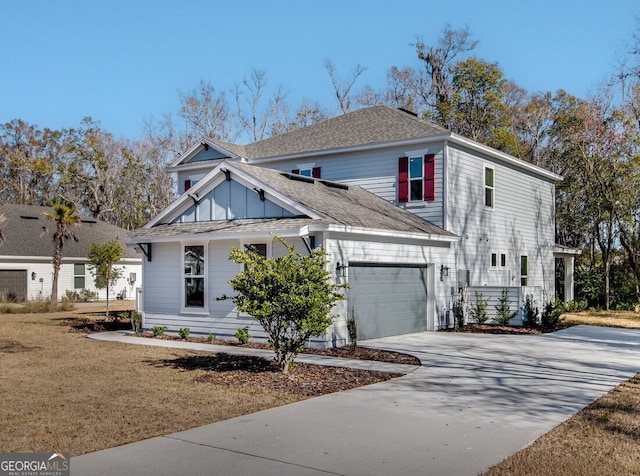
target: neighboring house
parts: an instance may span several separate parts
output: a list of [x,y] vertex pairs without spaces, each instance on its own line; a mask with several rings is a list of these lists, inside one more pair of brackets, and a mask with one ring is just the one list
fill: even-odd
[[[51,295],[53,271],[52,258],[54,248],[52,237],[57,225],[43,214],[52,211],[50,207],[5,204],[0,207],[0,215],[7,217],[3,227],[4,242],[0,246],[0,299],[16,300],[20,301],[27,300],[46,299]],[[64,243],[62,264],[59,274],[58,297],[63,298],[68,290],[80,292],[84,289],[99,293],[101,299],[106,298],[106,289],[95,289],[94,280],[88,265],[88,255],[92,243],[101,244],[115,239],[124,247],[124,258],[116,265],[124,269],[122,277],[111,289],[110,298],[116,299],[119,293],[121,297],[134,298],[135,290],[142,283],[142,264],[141,255],[134,250],[126,247],[127,231],[107,223],[82,216],[80,222],[72,228],[79,241],[69,240]]]
[[[145,289],[144,308],[148,323],[165,324],[174,329],[190,325],[202,331],[231,333],[243,322],[228,305],[211,302],[214,297],[231,292],[225,282],[241,269],[227,261],[230,246],[267,242],[267,254],[281,252],[276,245],[269,253],[269,230],[297,239],[307,238],[331,253],[331,266],[349,286],[347,302],[336,310],[336,321],[325,341],[346,342],[345,319],[351,313],[357,320],[361,339],[451,326],[453,305],[461,299],[469,303],[478,291],[490,299],[490,315],[503,288],[508,288],[514,312],[531,293],[539,305],[555,297],[555,252],[566,261],[566,286],[572,288],[574,250],[555,246],[555,185],[562,177],[426,122],[407,112],[377,105],[244,146],[203,138],[168,168],[178,177],[180,198],[131,238],[153,257],[145,262]],[[284,184],[296,182],[292,177],[305,177],[314,188],[336,191],[335,181],[348,187],[339,200],[317,203],[316,195],[290,194]],[[176,277],[171,270],[181,268],[185,261],[184,253],[194,240],[203,250],[203,275],[194,276],[182,270]],[[203,306],[195,310],[189,299],[193,277],[203,278]],[[291,218],[323,221],[329,228],[306,227],[280,228]],[[402,228],[407,212],[423,221],[428,230]],[[383,211],[389,220],[384,227],[377,221],[360,223],[373,209]],[[361,193],[359,186],[371,192],[370,200],[350,202],[349,193]],[[412,324],[404,327],[401,316],[411,316]],[[352,206],[348,216],[339,215],[349,202]],[[326,223],[330,216],[339,221],[340,231],[335,230],[336,223]],[[257,172],[246,164],[273,170]],[[167,299],[176,299],[175,306],[168,306]],[[262,212],[255,207],[266,203]]]

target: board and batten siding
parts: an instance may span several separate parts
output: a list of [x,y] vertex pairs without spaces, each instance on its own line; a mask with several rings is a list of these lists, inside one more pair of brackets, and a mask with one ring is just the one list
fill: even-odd
[[[449,146],[447,154],[448,170],[448,192],[447,215],[448,230],[460,236],[457,251],[457,269],[470,269],[470,286],[520,286],[520,256],[528,256],[528,286],[537,291],[535,297],[539,304],[554,297],[554,263],[553,251],[555,239],[554,197],[555,193],[554,184],[489,158],[483,158],[457,147]],[[494,171],[494,209],[485,207],[484,166],[492,167]],[[497,253],[498,267],[491,268],[491,253]],[[506,266],[500,266],[500,254],[506,254]]]
[[[287,172],[304,167],[320,167],[322,179],[361,187],[439,226],[443,225],[444,182],[443,155],[444,146],[442,142],[430,144],[416,145],[403,148],[397,147],[328,155],[313,158],[291,159],[283,161],[253,164]],[[412,157],[423,156],[427,154],[435,154],[435,200],[427,202],[422,201],[398,204],[397,186],[398,180],[398,158],[403,157]]]
[[[243,266],[233,262],[229,259],[232,246],[240,247],[245,243],[267,243],[269,256],[283,256],[287,251],[283,244],[271,236],[243,241],[237,240],[201,241],[207,248],[206,256],[208,260],[205,281],[207,300],[204,309],[182,309],[183,291],[182,251],[184,245],[198,243],[159,243],[153,245],[153,262],[145,261],[144,314],[143,327],[147,329],[157,326],[167,326],[169,332],[176,332],[181,328],[188,327],[194,335],[206,335],[210,332],[219,337],[233,339],[233,335],[240,327],[249,326],[249,332],[253,337],[265,338],[264,332],[260,325],[252,318],[235,310],[233,302],[229,299],[220,300],[216,299],[225,296],[233,296],[234,292],[227,282],[243,270]],[[294,245],[297,252],[306,249],[301,239],[289,239],[288,242]]]

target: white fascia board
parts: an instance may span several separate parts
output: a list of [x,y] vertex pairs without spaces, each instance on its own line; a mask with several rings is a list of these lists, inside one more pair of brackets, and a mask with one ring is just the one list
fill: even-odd
[[191,195],[201,196],[200,193],[203,189],[207,192],[216,186],[225,179],[224,170],[232,172],[237,182],[249,188],[259,188],[265,191],[265,196],[278,205],[292,212],[303,214],[313,219],[321,219],[322,217],[312,210],[291,199],[264,183],[234,167],[232,162],[225,161],[221,163],[193,186],[170,204],[167,208],[146,224],[142,228],[150,228],[154,226],[167,218],[178,214],[187,209],[191,204]]
[[484,154],[532,174],[538,175],[551,182],[559,183],[563,180],[562,176],[487,146],[453,133],[443,134],[393,141],[373,143],[355,146],[337,148],[315,151],[287,154],[276,156],[248,159],[247,163],[256,165],[295,159],[301,159],[352,152],[375,150],[383,148],[402,147],[445,141],[450,141],[454,143]]
[[346,225],[337,225],[333,224],[325,225],[312,225],[307,225],[306,234],[313,232],[318,232],[341,233],[357,235],[366,235],[389,238],[407,239],[416,241],[457,242],[459,237],[457,236],[449,236],[433,235],[425,233],[404,232],[391,230],[373,229],[358,227],[354,227]]
[[266,163],[277,162],[292,159],[299,159],[353,152],[375,150],[382,148],[389,148],[399,146],[410,146],[418,144],[422,144],[436,142],[445,140],[450,137],[450,134],[442,134],[444,135],[427,136],[416,138],[374,143],[314,151],[287,154],[276,156],[248,159],[246,163],[254,165]]
[[[167,168],[168,171],[173,171],[172,169],[179,166],[186,160],[190,159],[204,148],[205,144],[223,154],[228,155],[228,157],[236,159],[240,157],[236,154],[215,143],[204,137],[187,149],[182,155],[172,162],[171,162]],[[184,168],[180,167],[180,171]]]
[[177,198],[167,207],[146,224],[142,228],[151,228],[163,220],[180,210],[183,206],[185,202],[192,200],[188,195],[193,194],[197,195],[199,190],[206,186],[215,175],[223,172],[219,171],[227,164],[223,162],[219,164],[192,187]]
[[558,183],[564,180],[562,176],[542,168],[490,147],[459,135],[452,133],[450,139],[451,142],[485,154],[491,157],[520,169],[527,171],[528,173],[540,176],[550,182]]
[[258,232],[242,233],[227,232],[227,233],[216,232],[184,234],[169,236],[140,238],[136,241],[144,243],[160,243],[208,241],[237,240],[250,240],[265,239],[265,237],[269,237],[271,233],[286,238],[305,236],[301,234],[299,228],[292,228],[288,229],[276,230]]

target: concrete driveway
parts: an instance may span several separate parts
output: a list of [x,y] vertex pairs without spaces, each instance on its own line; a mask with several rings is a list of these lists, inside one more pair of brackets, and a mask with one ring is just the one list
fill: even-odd
[[515,336],[443,333],[424,333],[362,342],[367,346],[404,351],[419,357],[424,365],[404,378],[317,398],[170,435],[74,458],[71,463],[72,475],[130,474],[135,475],[205,474],[246,475],[309,475],[332,474],[367,475],[475,475],[525,446],[621,382],[640,372],[640,331],[579,326],[556,333],[539,336]]

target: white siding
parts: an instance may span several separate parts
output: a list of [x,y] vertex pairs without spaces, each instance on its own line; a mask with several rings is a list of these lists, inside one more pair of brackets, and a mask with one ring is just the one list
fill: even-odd
[[[520,286],[520,256],[527,256],[529,263],[528,285],[537,291],[535,297],[538,302],[554,297],[554,185],[544,180],[526,174],[497,162],[477,157],[464,150],[450,147],[448,151],[448,192],[447,215],[448,230],[460,236],[455,268],[471,270],[470,286]],[[494,209],[484,207],[484,165],[492,166],[495,170],[494,185]],[[498,267],[491,270],[490,259],[492,251],[498,255]],[[500,257],[502,253],[506,254],[506,266],[500,267]]]
[[[232,262],[229,258],[232,246],[241,247],[239,239],[208,242],[208,265],[206,283],[209,299],[207,312],[203,314],[181,310],[182,297],[182,243],[153,244],[152,263],[145,262],[144,313],[143,327],[147,329],[158,325],[166,325],[169,332],[176,332],[183,327],[188,327],[194,335],[205,335],[209,332],[224,338],[232,338],[237,329],[249,325],[252,337],[265,338],[263,330],[250,316],[244,315],[234,310],[234,305],[230,299],[222,300],[215,299],[225,296],[233,296],[234,292],[227,282],[244,269],[241,265]],[[266,236],[263,240],[255,239],[251,243],[268,242],[269,256],[280,256],[286,253],[284,246],[277,240]],[[289,240],[300,251],[305,249],[301,239]]]
[[[321,179],[360,186],[392,203],[398,205],[439,226],[443,226],[443,210],[444,196],[443,179],[444,167],[443,143],[438,143],[421,146],[402,147],[389,148],[345,154],[328,155],[316,159],[312,163],[305,159],[289,159],[285,161],[259,164],[269,168],[290,172],[302,164],[312,167],[321,167]],[[429,153],[435,155],[435,200],[430,202],[416,202],[401,204],[397,202],[398,158],[406,156],[422,156]]]
[[[377,263],[429,264],[430,287],[428,295],[429,318],[434,320],[428,324],[430,329],[437,329],[447,327],[452,321],[450,314],[452,307],[451,287],[455,285],[455,280],[452,276],[440,278],[440,267],[444,266],[453,269],[455,264],[451,250],[447,245],[440,246],[425,246],[387,242],[358,241],[346,239],[334,238],[326,241],[326,249],[330,256],[329,270],[335,277],[336,262],[347,263],[351,261]],[[335,320],[333,326],[328,331],[326,341],[334,341],[338,346],[347,344],[347,335],[346,323],[347,305],[346,301],[341,301],[334,309]],[[340,284],[348,284],[348,268],[346,278],[336,278]]]
[[[6,259],[0,262],[0,269],[7,270],[27,270],[27,295],[29,300],[50,299],[53,281],[53,266],[51,262],[38,258],[30,261],[22,260],[12,260]],[[66,297],[66,291],[81,291],[74,288],[74,263],[85,263],[85,284],[84,289],[97,292],[99,299],[106,299],[106,289],[98,290],[95,286],[95,282],[85,258],[65,258],[61,266],[58,277],[58,299]],[[129,263],[120,263],[116,266],[124,271],[122,276],[115,285],[110,288],[110,299],[116,299],[117,294],[124,290],[128,299],[134,299],[135,288],[141,285],[142,279],[142,265]],[[136,280],[132,285],[128,281],[131,273],[136,273]]]

